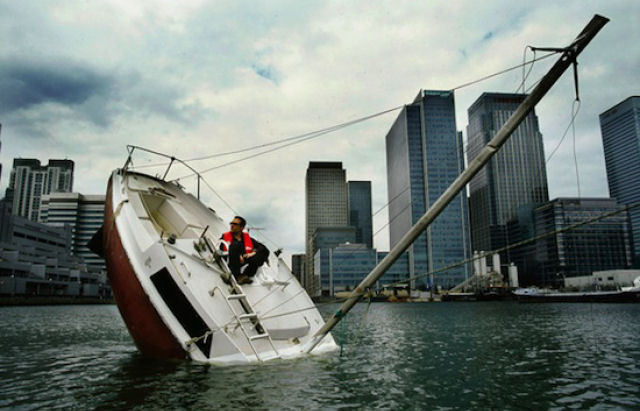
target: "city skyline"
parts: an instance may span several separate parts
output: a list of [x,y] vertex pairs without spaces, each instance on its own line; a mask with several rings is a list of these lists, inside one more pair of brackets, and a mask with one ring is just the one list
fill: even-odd
[[[75,191],[103,195],[109,171],[124,164],[127,144],[139,144],[183,158],[229,151],[308,132],[408,103],[419,87],[434,89],[451,88],[520,63],[525,45],[562,46],[568,44],[596,12],[612,19],[578,59],[581,105],[576,121],[576,151],[579,161],[583,196],[609,196],[597,115],[635,93],[628,85],[637,83],[638,49],[632,41],[639,31],[633,20],[640,6],[623,1],[602,3],[593,1],[525,6],[502,2],[454,5],[384,4],[369,8],[363,14],[357,5],[343,6],[337,14],[335,4],[308,4],[295,9],[255,5],[252,10],[190,3],[178,7],[140,3],[133,5],[106,5],[78,8],[71,3],[53,5],[5,3],[1,29],[8,46],[0,52],[2,147],[0,162],[5,165],[0,191],[4,192],[8,179],[7,165],[14,158],[72,158],[76,163]],[[303,251],[304,170],[308,161],[342,161],[352,180],[372,180],[372,207],[377,212],[387,201],[384,162],[384,135],[396,113],[391,113],[352,128],[218,170],[205,176],[226,202],[274,241],[268,246],[284,246],[287,254]],[[568,73],[536,108],[547,154],[556,147],[569,123],[574,95],[573,78]],[[571,132],[548,164],[550,198],[576,195]],[[460,129],[467,123],[465,109],[484,91],[515,92],[523,77],[520,69],[506,75],[456,91],[456,112]],[[527,89],[557,58],[537,62],[526,84]],[[235,215],[210,191],[204,200],[224,216]],[[373,240],[379,250],[388,249],[388,232],[384,228]],[[374,233],[387,224],[387,212],[380,212],[374,220]],[[215,162],[192,163],[199,170],[216,166]],[[237,22],[233,30],[219,30],[227,20]],[[444,36],[455,26],[457,36]],[[29,38],[16,34],[30,31]],[[87,27],[87,14],[94,17]],[[220,159],[219,164],[237,157]],[[474,13],[461,12],[474,7]]]
[[39,159],[14,158],[10,176],[10,181],[5,195],[7,201],[11,203],[13,214],[27,218],[33,221],[39,221],[40,207],[42,197],[53,192],[73,192],[74,161],[66,160],[49,159],[47,165],[42,165]]
[[[474,251],[495,250],[511,244],[508,233],[507,224],[516,217],[521,207],[530,207],[547,202],[549,198],[544,147],[535,108],[527,116],[500,150],[468,184],[472,243]],[[467,128],[468,141],[467,154],[468,161],[475,159],[481,151],[520,106],[526,97],[524,94],[498,93],[483,93],[469,108],[469,122]]]
[[[454,93],[449,91],[420,90],[413,103],[404,107],[389,130],[386,136],[387,180],[389,203],[388,207],[390,238],[390,246],[394,247],[449,187],[465,168],[464,151],[461,135],[456,125]],[[409,275],[413,277],[437,270],[471,257],[468,204],[465,190],[458,194],[431,225],[423,232],[409,248]],[[471,276],[469,265],[465,264],[437,274],[437,284],[448,289]]]
[[[319,288],[320,284],[318,276],[314,271],[314,257],[318,248],[315,237],[317,230],[326,227],[348,227],[349,218],[348,189],[345,170],[341,162],[309,162],[306,174],[305,191],[305,252],[306,256],[305,269],[305,278],[301,285],[313,296]],[[355,240],[355,228],[349,227],[353,234],[352,236]]]
[[[609,188],[611,197],[615,198],[619,203],[629,205],[640,201],[640,96],[631,96],[600,114],[600,120]],[[634,262],[636,266],[640,266],[640,211],[637,207],[629,211],[634,251]]]

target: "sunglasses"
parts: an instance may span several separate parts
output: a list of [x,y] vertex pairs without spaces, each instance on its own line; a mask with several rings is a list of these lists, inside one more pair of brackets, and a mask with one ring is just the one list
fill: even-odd
[[234,222],[231,222],[228,224],[233,225],[239,226],[242,224]]

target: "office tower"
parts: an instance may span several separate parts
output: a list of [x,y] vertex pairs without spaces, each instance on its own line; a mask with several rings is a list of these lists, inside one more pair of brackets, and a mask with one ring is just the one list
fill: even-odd
[[[322,295],[333,296],[338,292],[349,291],[354,289],[375,267],[389,252],[376,252],[375,248],[368,247],[364,244],[357,244],[342,243],[331,247],[319,248],[314,258],[315,272],[320,272]],[[406,280],[409,276],[408,271],[408,253],[404,252],[377,282],[375,288],[379,290],[387,285],[394,285],[401,286],[400,281]]]
[[[408,252],[405,252],[399,257],[378,282],[379,288],[389,285],[402,287],[409,285],[406,281],[409,277],[409,259]],[[378,251],[376,254],[377,258],[376,265],[384,259],[389,253],[388,251]]]
[[310,162],[306,174],[305,190],[306,226],[306,251],[305,276],[302,284],[311,295],[316,295],[319,291],[319,283],[314,275],[313,266],[315,251],[313,244],[313,236],[317,228],[331,226],[348,226],[348,192],[346,180],[346,173],[341,162]]
[[369,248],[373,248],[372,218],[371,181],[349,181],[348,184],[349,195],[348,199],[349,203],[349,225],[356,227],[356,238],[354,242],[364,244]]
[[43,167],[37,159],[19,159],[14,159],[6,196],[12,203],[12,214],[25,217],[33,221],[38,221],[41,197],[52,192],[72,192],[74,163],[70,160],[49,160],[49,164]]
[[[389,216],[390,246],[394,246],[440,196],[465,168],[461,133],[456,131],[454,96],[451,91],[429,91],[421,90],[413,103],[404,107],[386,136],[387,176],[389,205]],[[421,275],[470,258],[470,245],[468,210],[466,194],[462,191],[448,206],[424,233],[420,235],[409,249],[409,267],[411,275]],[[462,265],[443,272],[438,272],[435,277],[436,284],[448,289],[468,277],[468,265]]]
[[509,250],[509,259],[508,263],[514,264],[517,268],[517,276],[519,286],[539,285],[538,281],[540,278],[538,271],[538,264],[536,260],[536,241],[525,241],[530,240],[536,236],[535,216],[534,211],[539,205],[526,205],[519,207],[516,211],[516,216],[507,223],[507,236],[511,244],[522,243],[510,249]]
[[312,242],[312,246],[315,251],[313,263],[314,265],[314,277],[319,285],[320,289],[320,294],[325,295],[332,295],[331,286],[331,281],[328,274],[328,258],[330,250],[342,244],[352,243],[356,243],[356,228],[352,226],[327,226],[325,227],[318,227],[313,234]]
[[631,252],[628,217],[624,212],[563,232],[557,231],[572,225],[589,220],[597,216],[619,210],[624,206],[609,198],[558,198],[538,207],[534,211],[535,231],[537,235],[555,232],[552,236],[548,236],[536,241],[536,259],[538,266],[535,272],[537,278],[526,282],[541,286],[562,285],[564,278],[589,276],[595,271],[630,268],[631,262]]
[[[521,206],[542,204],[548,201],[548,190],[543,143],[536,114],[533,110],[513,133],[511,137],[469,183],[470,198],[469,203],[471,224],[472,246],[475,251],[488,251],[495,250],[511,243],[508,234],[507,223],[517,217],[516,213]],[[468,109],[469,124],[467,128],[468,144],[468,162],[472,161],[492,138],[525,98],[525,94],[483,93]],[[505,263],[511,262],[507,253],[502,259]]]
[[103,259],[88,249],[87,244],[95,233],[99,230],[103,223],[104,213],[105,195],[83,195],[79,193],[52,193],[41,196],[40,216],[39,221],[50,225],[60,225],[69,224],[72,228],[72,237],[71,252],[82,259],[86,264],[106,269],[105,263]]
[[[603,143],[608,183],[610,196],[616,199],[619,203],[627,205],[640,202],[640,96],[631,96],[603,113],[599,117]],[[640,267],[640,207],[629,209],[633,242],[634,267]]]
[[304,272],[305,254],[293,254],[291,257],[291,269],[292,273],[299,282],[301,283]]
[[349,291],[354,289],[376,265],[376,250],[359,243],[353,244],[343,243],[330,248],[323,248],[318,250],[315,257],[315,272],[321,272],[322,295],[334,296],[336,292]]
[[[2,164],[0,162],[0,184],[1,182],[2,168]],[[0,122],[0,136],[1,134],[2,128],[2,124]],[[0,142],[0,151],[1,149],[1,140]]]

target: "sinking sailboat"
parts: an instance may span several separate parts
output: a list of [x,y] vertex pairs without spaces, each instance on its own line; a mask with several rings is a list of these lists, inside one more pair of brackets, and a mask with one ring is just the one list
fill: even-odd
[[[198,362],[222,364],[262,362],[279,358],[288,358],[304,355],[303,347],[324,323],[315,305],[281,258],[271,253],[269,260],[259,268],[252,284],[239,285],[231,274],[220,248],[221,235],[229,226],[213,211],[177,183],[129,170],[126,166],[112,173],[108,184],[101,244],[94,244],[93,248],[102,249],[115,299],[124,320],[138,348],[144,355],[160,358],[188,358]],[[313,353],[319,353],[338,349],[331,335],[327,335]]]
[[563,54],[508,120],[477,156],[427,211],[353,291],[350,296],[325,323],[309,297],[281,259],[273,257],[268,265],[261,268],[253,285],[237,285],[219,251],[219,238],[227,227],[217,214],[199,201],[199,175],[192,169],[198,177],[198,198],[186,193],[178,183],[165,180],[168,170],[162,179],[128,170],[129,159],[122,169],[114,171],[109,182],[101,244],[92,247],[103,250],[114,295],[127,326],[141,352],[157,357],[190,358],[196,361],[211,363],[249,363],[336,350],[337,346],[329,331],[351,310],[367,291],[388,269],[495,154],[527,115],[570,65],[576,67],[578,55],[609,20],[597,14],[568,47],[556,50]]

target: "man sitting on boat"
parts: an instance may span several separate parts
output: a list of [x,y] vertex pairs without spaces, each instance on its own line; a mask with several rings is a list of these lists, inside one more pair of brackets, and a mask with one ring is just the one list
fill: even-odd
[[220,247],[222,251],[228,251],[228,256],[227,260],[229,268],[239,284],[248,284],[252,282],[251,278],[255,275],[257,270],[267,259],[270,251],[262,244],[250,236],[244,229],[246,225],[246,220],[240,216],[235,216],[230,223],[230,231],[223,233]]

